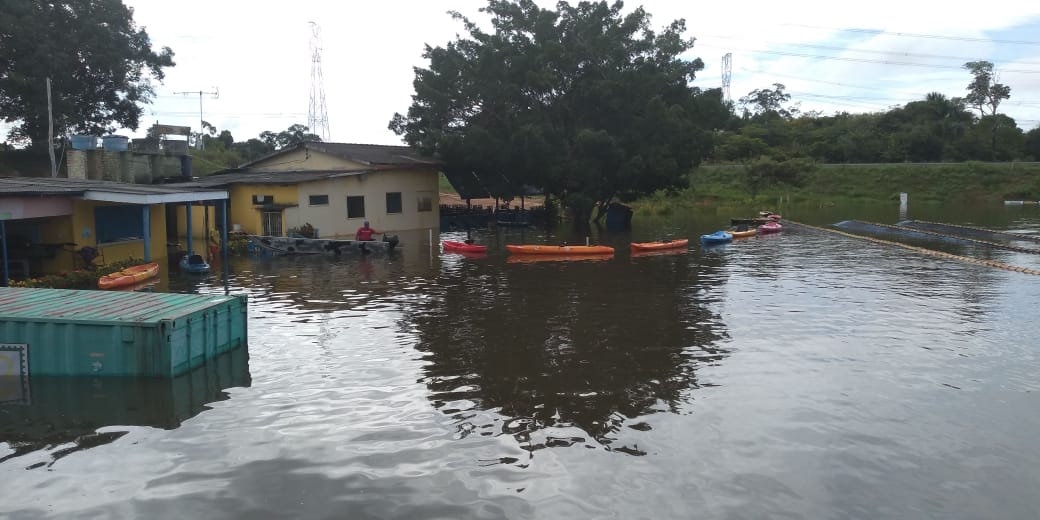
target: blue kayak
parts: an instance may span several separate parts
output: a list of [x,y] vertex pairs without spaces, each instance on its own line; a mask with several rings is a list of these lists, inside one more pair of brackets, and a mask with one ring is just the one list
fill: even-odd
[[718,231],[711,234],[701,235],[701,241],[705,244],[715,244],[731,242],[733,238],[732,234],[722,231]]
[[202,256],[194,254],[186,255],[181,258],[179,264],[181,271],[192,273],[207,273],[211,270],[209,264],[204,260]]

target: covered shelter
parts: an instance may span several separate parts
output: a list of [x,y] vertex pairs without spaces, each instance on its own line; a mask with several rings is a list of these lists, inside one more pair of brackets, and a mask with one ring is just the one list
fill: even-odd
[[[156,247],[164,251],[167,243],[165,206],[169,204],[186,205],[207,201],[218,201],[223,207],[226,216],[227,190],[204,187],[134,184],[102,180],[49,178],[0,177],[0,247],[2,251],[3,285],[11,278],[11,266],[19,267],[25,277],[38,273],[67,271],[78,267],[77,263],[90,263],[87,259],[91,252],[104,255],[106,262],[138,256],[150,262]],[[226,260],[227,226],[222,226],[224,256]],[[188,252],[193,249],[189,232]],[[73,254],[58,255],[63,250]],[[186,222],[190,230],[191,218]]]

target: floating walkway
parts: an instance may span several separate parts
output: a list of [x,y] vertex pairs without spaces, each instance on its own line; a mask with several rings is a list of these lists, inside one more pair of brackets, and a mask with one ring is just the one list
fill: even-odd
[[936,239],[977,244],[1018,252],[1032,254],[1040,254],[1040,250],[1015,246],[1007,244],[960,236],[899,225],[891,225],[871,222],[851,221],[844,221],[834,225],[838,227],[856,229],[867,232],[896,234],[909,237],[927,239]]
[[247,301],[244,295],[231,296],[67,290],[60,289],[0,288],[0,376],[57,375],[124,376],[177,376],[205,363],[219,354],[247,345]]
[[789,224],[819,231],[877,243],[899,247],[931,256],[1002,269],[1027,274],[1040,276],[1040,270],[1022,267],[991,260],[983,260],[944,252],[887,240],[845,232],[839,230],[820,227],[789,220],[784,221]]
[[925,229],[942,232],[951,233],[958,233],[968,235],[979,236],[993,239],[1000,238],[1005,238],[1017,240],[1040,242],[1040,236],[1028,235],[995,230],[979,227],[949,224],[918,220],[901,221],[898,225],[920,229]]

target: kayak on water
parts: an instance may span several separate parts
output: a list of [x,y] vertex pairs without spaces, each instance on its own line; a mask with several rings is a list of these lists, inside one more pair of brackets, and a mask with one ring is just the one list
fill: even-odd
[[678,239],[674,240],[664,240],[649,242],[631,243],[632,250],[637,251],[647,251],[682,248],[688,245],[688,239]]
[[568,255],[585,254],[589,255],[610,254],[614,254],[614,248],[607,246],[585,246],[581,245],[571,246],[566,245],[562,246],[532,245],[506,245],[507,251],[514,254],[539,254]]
[[487,246],[485,245],[468,244],[464,242],[453,241],[449,240],[445,240],[441,242],[445,251],[470,252],[478,253],[487,251]]
[[724,231],[717,231],[710,234],[701,235],[701,241],[706,244],[713,244],[726,243],[732,241],[733,235]]

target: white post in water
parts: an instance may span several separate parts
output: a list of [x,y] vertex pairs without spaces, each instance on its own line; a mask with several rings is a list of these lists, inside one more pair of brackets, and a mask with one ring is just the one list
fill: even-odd
[[900,192],[900,201],[899,216],[900,220],[907,220],[908,204],[908,194],[905,192]]

